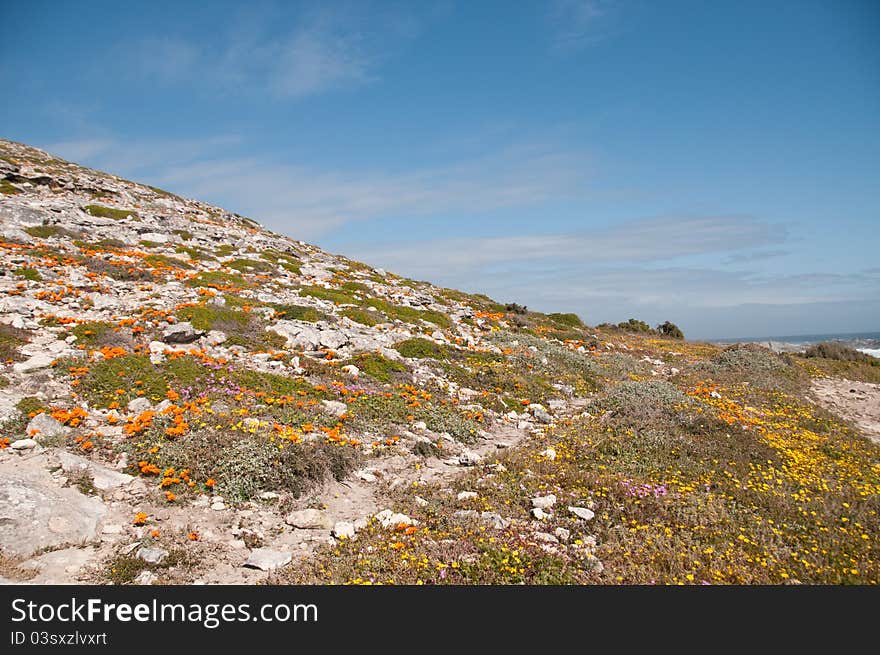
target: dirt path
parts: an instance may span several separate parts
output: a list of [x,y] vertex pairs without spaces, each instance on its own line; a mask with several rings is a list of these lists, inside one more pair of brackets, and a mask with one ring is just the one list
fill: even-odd
[[[96,479],[107,480],[107,488],[83,494],[71,483],[71,474],[58,463],[66,455],[52,448],[24,458],[5,450],[0,457],[0,478],[8,483],[0,486],[5,513],[0,518],[1,528],[21,535],[21,548],[15,566],[27,575],[0,576],[0,582],[73,584],[105,580],[107,561],[121,552],[135,554],[144,543],[171,551],[180,545],[171,536],[198,533],[198,541],[185,547],[200,561],[191,573],[184,567],[164,572],[174,583],[251,584],[264,580],[270,572],[243,566],[256,548],[287,556],[294,562],[309,558],[317,548],[332,542],[333,527],[343,521],[357,528],[383,509],[396,510],[389,499],[396,488],[410,488],[416,496],[420,484],[447,484],[473,467],[492,463],[496,454],[529,438],[541,438],[545,425],[519,418],[498,417],[473,445],[449,443],[439,457],[421,457],[402,447],[392,454],[367,460],[366,465],[343,481],[329,483],[292,502],[274,494],[266,494],[240,507],[227,507],[219,497],[202,496],[197,502],[181,506],[158,503],[143,480],[122,475],[95,464]],[[557,421],[583,410],[586,399],[574,399],[556,413]],[[301,510],[318,510],[312,525],[298,525],[289,518]],[[137,511],[150,516],[146,526],[135,527],[131,519]],[[37,540],[28,515],[48,526]],[[92,518],[84,530],[80,519],[86,512]],[[148,537],[154,529],[162,535],[152,543]]]
[[812,392],[819,402],[830,410],[851,421],[868,438],[875,442],[880,443],[880,385],[853,381],[837,378],[822,378],[813,383]]

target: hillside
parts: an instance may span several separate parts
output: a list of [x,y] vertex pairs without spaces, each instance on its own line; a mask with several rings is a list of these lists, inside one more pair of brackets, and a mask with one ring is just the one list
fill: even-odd
[[829,412],[827,390],[844,379],[859,380],[864,393],[876,393],[880,368],[871,362],[780,355],[754,346],[722,347],[667,337],[638,322],[590,328],[573,314],[545,314],[395,275],[268,231],[250,218],[67,162],[25,145],[0,140],[0,356],[0,577],[10,581],[97,583],[578,583],[875,583],[880,581],[880,450],[862,421]]

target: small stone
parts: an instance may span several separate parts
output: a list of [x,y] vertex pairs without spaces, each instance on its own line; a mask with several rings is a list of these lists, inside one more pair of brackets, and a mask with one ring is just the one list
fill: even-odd
[[116,524],[110,524],[102,526],[102,533],[110,535],[115,534],[121,534],[123,530],[123,526]]
[[532,412],[535,419],[542,423],[547,424],[552,423],[554,419],[548,412],[542,409],[539,409]]
[[360,374],[360,370],[356,366],[352,365],[346,365],[341,368],[342,371],[348,374],[353,377],[357,378]]
[[164,330],[162,338],[165,343],[190,343],[196,340],[202,336],[202,332],[194,329],[191,323],[187,322],[182,322],[170,326]]
[[559,527],[554,531],[554,535],[561,541],[567,543],[570,537],[570,532],[567,528]]
[[26,434],[37,437],[41,439],[52,438],[62,436],[67,430],[63,424],[47,413],[42,412],[30,420],[26,429]]
[[152,585],[158,580],[158,576],[153,572],[148,570],[144,570],[134,579],[134,583],[138,585]]
[[593,511],[587,508],[575,506],[568,506],[569,513],[570,512],[579,518],[586,521],[593,519],[595,515]]
[[348,406],[344,403],[339,401],[323,400],[321,402],[325,410],[334,415],[340,417],[348,412]]
[[423,507],[428,505],[428,501],[423,498],[419,496],[415,496],[414,500],[418,506]]
[[377,477],[372,473],[368,471],[360,471],[356,473],[356,477],[361,480],[368,483],[373,483],[377,481]]
[[244,567],[253,568],[265,571],[270,571],[284,566],[292,561],[292,554],[287,551],[279,551],[268,548],[258,548],[251,551],[247,560],[243,565]]
[[34,439],[28,438],[17,440],[11,443],[10,447],[14,450],[19,451],[31,450],[38,446],[38,443]]
[[300,529],[331,529],[332,523],[324,512],[316,509],[309,508],[292,512],[284,519],[287,524]]
[[342,521],[337,521],[332,530],[332,535],[338,539],[350,539],[354,537],[356,532],[354,524],[350,522]]
[[27,360],[23,362],[18,362],[13,365],[13,370],[17,373],[25,373],[49,367],[55,359],[54,355],[47,353],[38,353]]
[[156,565],[161,563],[169,554],[167,550],[157,547],[142,547],[137,552],[137,557],[149,564]]
[[457,500],[461,501],[473,499],[478,497],[477,492],[469,491],[463,491],[457,494]]
[[219,345],[227,341],[227,336],[224,332],[217,330],[210,330],[206,336],[206,341],[208,345],[213,346]]
[[540,453],[540,455],[550,461],[555,461],[557,454],[554,448],[549,447]]
[[548,519],[551,515],[545,512],[540,508],[534,508],[531,510],[531,514],[534,518],[542,521]]
[[555,494],[547,494],[549,495],[535,497],[531,499],[531,503],[533,507],[538,508],[544,509],[548,509],[554,506],[557,500]]
[[510,519],[501,517],[500,515],[494,512],[485,511],[480,514],[481,520],[490,527],[501,530],[509,527],[511,523]]
[[418,521],[411,518],[405,514],[392,512],[390,509],[386,509],[374,515],[374,518],[378,520],[383,528],[396,527],[400,525],[409,526],[418,524]]
[[215,511],[221,511],[226,509],[225,505],[222,501],[218,501],[211,504],[210,508]]
[[547,533],[543,532],[536,532],[532,534],[533,538],[538,541],[548,543],[558,543],[557,537],[552,534]]
[[473,451],[465,450],[459,457],[458,461],[460,465],[465,466],[475,466],[479,465],[482,461],[482,456],[478,453]]
[[140,414],[141,412],[152,410],[152,404],[149,399],[142,397],[138,397],[133,399],[126,405],[129,412]]

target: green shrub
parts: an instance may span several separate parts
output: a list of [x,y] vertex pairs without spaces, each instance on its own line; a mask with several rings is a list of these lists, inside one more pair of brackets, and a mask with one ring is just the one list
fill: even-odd
[[404,372],[407,370],[406,366],[399,362],[394,361],[374,353],[365,353],[354,358],[354,364],[364,373],[384,383],[390,383],[393,378],[393,374],[397,372]]
[[224,264],[228,267],[243,273],[265,273],[272,270],[272,266],[264,261],[248,259],[236,259]]
[[546,316],[557,323],[570,327],[577,328],[585,326],[578,315],[574,313],[551,313]]
[[303,295],[325,300],[338,304],[357,304],[357,301],[351,293],[344,290],[336,289],[326,289],[322,287],[310,286],[300,287],[300,295]]
[[168,268],[193,269],[192,265],[185,261],[180,259],[160,254],[150,254],[143,258],[144,262],[150,266],[156,268]]
[[187,285],[193,287],[209,287],[213,288],[234,287],[245,287],[249,285],[241,275],[217,271],[202,271],[195,277],[187,281]]
[[341,315],[363,325],[372,326],[382,323],[386,321],[385,317],[381,313],[352,308],[341,311]]
[[31,414],[34,414],[48,410],[43,401],[36,397],[32,396],[28,396],[23,398],[16,403],[16,407],[22,414],[27,416]]
[[276,318],[288,320],[297,320],[309,322],[316,322],[322,320],[330,320],[330,316],[311,307],[298,305],[275,303],[270,306],[276,311]]
[[684,339],[684,334],[678,326],[668,321],[665,322],[657,326],[656,330],[659,334],[676,339]]
[[649,325],[643,321],[638,320],[634,318],[630,318],[628,321],[619,323],[617,327],[623,330],[640,333],[652,333],[653,331]]
[[428,358],[441,360],[447,358],[447,351],[445,347],[423,338],[415,337],[395,344],[391,346],[403,356],[408,358],[419,359]]
[[41,281],[42,277],[36,269],[30,268],[19,268],[15,270],[14,269],[13,274],[20,276],[28,280],[33,281]]
[[57,236],[75,237],[80,236],[76,233],[56,225],[38,225],[25,228],[25,232],[34,237],[39,238],[49,238]]
[[142,391],[145,397],[154,402],[162,400],[165,396],[168,386],[161,368],[151,363],[147,355],[127,355],[103,360],[94,364],[82,378],[81,393],[94,407],[105,407],[116,400],[123,406],[137,396],[137,391]]
[[13,195],[17,194],[22,193],[22,190],[13,185],[8,180],[2,179],[0,182],[0,193],[7,195]]
[[872,365],[876,366],[880,366],[880,359],[871,356],[837,342],[823,342],[811,346],[805,351],[804,356],[810,358],[821,358],[849,362],[854,362]]
[[0,362],[4,362],[8,360],[17,360],[23,358],[18,352],[18,348],[28,342],[30,334],[27,330],[16,328],[11,325],[0,323]]
[[77,343],[89,345],[104,344],[108,333],[112,330],[113,326],[105,322],[91,321],[93,322],[80,323],[73,327],[70,332],[77,337]]
[[139,219],[138,215],[135,211],[131,210],[113,208],[100,205],[91,204],[83,207],[84,211],[92,216],[99,217],[110,218],[114,220],[121,220],[129,218]]

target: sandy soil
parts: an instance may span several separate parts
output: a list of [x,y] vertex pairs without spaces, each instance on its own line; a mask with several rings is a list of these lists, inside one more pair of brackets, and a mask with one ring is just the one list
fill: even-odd
[[880,444],[880,385],[853,381],[837,378],[822,378],[813,383],[813,395],[827,408],[853,423],[868,438]]

